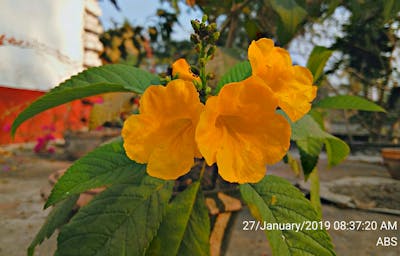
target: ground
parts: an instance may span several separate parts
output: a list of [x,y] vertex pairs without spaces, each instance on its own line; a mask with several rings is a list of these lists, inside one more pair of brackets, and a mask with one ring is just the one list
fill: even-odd
[[[11,148],[0,147],[0,228],[0,255],[11,256],[26,255],[26,249],[45,219],[49,211],[43,211],[43,200],[40,195],[42,188],[48,184],[48,174],[71,165],[71,161],[62,160],[62,156],[45,157],[35,155],[27,145],[22,148],[15,147]],[[337,255],[379,255],[388,256],[400,255],[399,235],[400,223],[400,216],[395,214],[374,213],[368,210],[341,208],[334,204],[324,201],[323,208],[323,219],[333,224],[335,221],[350,220],[376,221],[379,225],[383,222],[397,222],[397,230],[384,230],[368,231],[344,231],[331,229],[329,232],[333,241]],[[246,206],[237,216],[233,225],[231,238],[227,248],[226,255],[271,255],[264,233],[260,231],[243,231],[243,221],[253,220]],[[346,177],[357,177],[361,176],[390,178],[383,165],[359,162],[351,159],[338,166],[328,170],[326,164],[326,160],[322,159],[319,168],[322,182],[327,182]],[[268,167],[268,172],[288,179],[295,184],[302,180],[294,176],[287,165],[281,163]],[[36,251],[36,255],[53,255],[56,245],[56,240],[54,234],[51,239],[44,242]],[[396,237],[398,246],[376,246],[379,237]],[[385,200],[383,197],[377,200]],[[398,193],[397,189],[394,193]]]

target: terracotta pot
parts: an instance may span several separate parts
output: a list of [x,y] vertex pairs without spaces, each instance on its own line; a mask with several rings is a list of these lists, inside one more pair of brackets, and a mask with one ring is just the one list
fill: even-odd
[[386,166],[392,178],[396,179],[400,179],[400,148],[383,148],[381,151],[385,166]]
[[66,143],[65,151],[70,159],[77,159],[85,155],[103,143],[113,138],[120,136],[122,130],[118,128],[105,128],[100,130],[86,131],[68,131],[64,134],[64,138]]

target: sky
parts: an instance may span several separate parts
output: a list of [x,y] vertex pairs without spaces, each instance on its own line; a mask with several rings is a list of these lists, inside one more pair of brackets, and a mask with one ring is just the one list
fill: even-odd
[[[133,25],[149,26],[156,23],[156,13],[157,9],[162,8],[168,10],[172,10],[168,3],[163,3],[159,0],[117,0],[118,4],[121,10],[119,11],[113,6],[109,0],[101,0],[99,3],[102,10],[102,15],[100,19],[103,26],[106,30],[114,27],[113,22],[117,22],[118,25],[122,24],[126,19]],[[178,27],[175,27],[172,36],[175,40],[181,40],[188,39],[192,31],[190,23],[190,19],[201,19],[202,13],[183,4],[179,4],[182,13],[179,16],[179,23]]]

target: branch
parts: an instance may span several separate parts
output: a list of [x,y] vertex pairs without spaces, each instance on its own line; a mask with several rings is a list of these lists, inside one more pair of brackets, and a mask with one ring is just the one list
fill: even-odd
[[235,17],[241,12],[243,8],[249,4],[252,0],[247,0],[245,1],[237,4],[233,3],[233,4],[227,18],[221,26],[220,31],[221,34],[226,30],[232,21],[233,17]]

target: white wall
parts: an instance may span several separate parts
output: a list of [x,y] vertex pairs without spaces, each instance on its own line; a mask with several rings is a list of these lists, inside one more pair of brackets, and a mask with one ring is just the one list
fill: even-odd
[[52,88],[70,76],[82,70],[83,54],[83,28],[84,0],[0,0],[0,36],[5,35],[6,39],[13,37],[17,40],[23,40],[22,46],[16,46],[9,43],[5,40],[3,45],[0,45],[0,86],[16,88],[46,91]]

